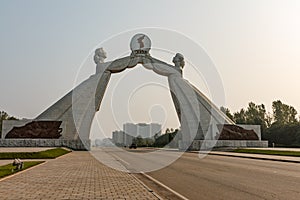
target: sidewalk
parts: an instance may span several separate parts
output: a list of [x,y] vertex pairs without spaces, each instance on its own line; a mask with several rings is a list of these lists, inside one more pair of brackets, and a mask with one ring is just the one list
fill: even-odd
[[159,199],[150,192],[137,180],[131,175],[125,172],[121,172],[110,168],[100,163],[89,154],[89,152],[73,152],[56,159],[47,161],[46,163],[4,179],[0,180],[0,189],[1,199],[74,199]]

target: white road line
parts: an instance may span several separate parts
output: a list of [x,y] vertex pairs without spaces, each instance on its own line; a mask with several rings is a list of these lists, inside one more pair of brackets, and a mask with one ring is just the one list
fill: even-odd
[[131,165],[129,163],[122,159],[118,156],[114,154],[110,154],[113,156],[118,160],[119,160],[127,165]]
[[175,191],[162,183],[154,178],[148,175],[143,172],[141,174],[143,175],[152,181],[163,187],[171,192],[180,198],[184,200],[188,200],[189,199]]
[[130,174],[134,179],[138,182],[150,192],[160,200],[163,200],[163,198],[161,197],[150,188],[135,176],[136,175]]

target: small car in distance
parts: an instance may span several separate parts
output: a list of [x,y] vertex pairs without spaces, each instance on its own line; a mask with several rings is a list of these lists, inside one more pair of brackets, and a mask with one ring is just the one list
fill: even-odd
[[129,147],[129,149],[133,149],[131,148],[136,149],[137,147],[138,146],[134,143],[132,143]]

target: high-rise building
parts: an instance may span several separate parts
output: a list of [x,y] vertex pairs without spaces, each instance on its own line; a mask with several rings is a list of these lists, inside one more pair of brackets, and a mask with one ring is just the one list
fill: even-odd
[[112,135],[112,139],[113,143],[119,145],[123,145],[124,143],[124,139],[125,135],[123,131],[113,131]]
[[141,123],[136,124],[130,123],[126,123],[124,124],[123,125],[123,131],[114,131],[113,134],[113,141],[115,144],[124,145],[128,146],[132,144],[133,138],[140,136],[140,137],[145,138],[153,138],[155,135],[160,136],[161,134],[161,125],[156,123],[149,123],[151,124]]
[[137,131],[137,135],[142,137],[143,138],[148,138],[152,137],[150,135],[151,129],[150,131],[151,126],[150,128],[149,124],[143,123],[138,123],[137,125],[136,123]]
[[127,123],[123,125],[123,130],[125,133],[134,137],[140,136],[143,138],[151,138],[155,136],[156,133],[159,137],[161,134],[161,124],[155,123],[145,124],[147,123],[141,123],[135,124],[131,123]]
[[138,136],[137,131],[137,126],[135,124],[131,123],[127,123],[123,124],[123,130],[125,134],[135,137]]
[[151,130],[151,137],[154,137],[155,135],[160,136],[161,135],[161,131],[162,127],[161,124],[156,123],[152,123],[150,124]]

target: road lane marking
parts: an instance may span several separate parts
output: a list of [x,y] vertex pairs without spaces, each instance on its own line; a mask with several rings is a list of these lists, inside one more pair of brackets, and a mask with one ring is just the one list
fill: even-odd
[[122,159],[118,156],[114,154],[110,154],[117,159],[117,160],[122,162],[127,165],[129,165],[131,164]]
[[189,199],[177,192],[165,185],[159,181],[143,172],[140,173],[152,181],[163,187],[171,192],[180,198],[184,200],[189,200]]

